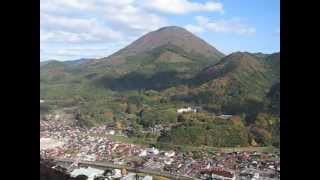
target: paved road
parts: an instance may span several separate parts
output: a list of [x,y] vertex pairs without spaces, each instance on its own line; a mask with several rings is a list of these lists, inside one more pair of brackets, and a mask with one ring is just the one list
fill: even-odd
[[[80,161],[78,165],[81,166],[88,166],[100,169],[112,168],[113,169],[120,169],[124,168],[132,172],[145,173],[145,174],[161,176],[166,177],[172,179],[187,180],[191,180],[196,178],[194,178],[188,177],[180,175],[176,175],[166,172],[157,171],[141,168],[136,169],[134,168],[129,167],[106,162],[100,163],[102,162],[96,162]],[[68,159],[55,159],[56,162],[71,164],[75,161]]]

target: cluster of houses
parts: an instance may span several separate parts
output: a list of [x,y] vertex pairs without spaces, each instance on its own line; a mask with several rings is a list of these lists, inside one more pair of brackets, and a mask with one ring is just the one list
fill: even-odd
[[130,167],[137,166],[141,168],[167,172],[196,178],[205,179],[209,177],[219,179],[232,179],[236,176],[244,178],[264,177],[276,179],[280,177],[280,165],[279,156],[274,154],[251,152],[237,152],[227,153],[219,152],[211,153],[203,151],[200,156],[194,156],[193,152],[181,152],[170,150],[168,151],[160,150],[154,147],[149,147],[120,142],[115,141],[109,138],[108,134],[115,134],[110,130],[106,130],[105,126],[92,128],[88,130],[82,128],[60,123],[63,121],[40,121],[40,140],[42,143],[51,140],[58,143],[54,146],[45,147],[41,149],[40,153],[43,158],[68,159],[76,161],[110,162],[114,164],[125,165]]

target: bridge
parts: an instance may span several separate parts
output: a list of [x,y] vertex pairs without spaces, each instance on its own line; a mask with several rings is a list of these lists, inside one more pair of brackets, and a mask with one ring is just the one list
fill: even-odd
[[[78,164],[79,167],[88,167],[88,166],[99,169],[103,169],[104,170],[108,168],[117,169],[123,169],[123,168],[131,172],[148,174],[149,175],[153,175],[165,177],[170,179],[185,180],[191,180],[196,178],[193,178],[185,176],[173,174],[167,172],[150,170],[151,169],[138,168],[134,168],[122,165],[119,165],[107,162],[95,162],[83,161],[79,161]],[[75,162],[74,160],[66,159],[54,159],[55,162],[66,165],[70,165]]]

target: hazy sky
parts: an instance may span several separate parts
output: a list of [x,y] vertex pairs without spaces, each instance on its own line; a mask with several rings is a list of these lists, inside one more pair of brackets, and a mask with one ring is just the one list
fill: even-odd
[[40,29],[40,61],[51,59],[62,60],[70,60],[84,58],[96,58],[105,57],[113,53],[122,48],[149,31],[155,30],[164,26],[174,25],[184,27],[203,39],[221,51],[227,54],[236,51],[242,51],[272,53],[280,50],[280,4],[279,0],[41,0]]

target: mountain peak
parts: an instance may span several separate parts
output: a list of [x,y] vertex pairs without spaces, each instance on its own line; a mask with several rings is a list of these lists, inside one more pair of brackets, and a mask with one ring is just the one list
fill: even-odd
[[244,52],[239,51],[232,53],[228,55],[222,59],[221,60],[219,63],[220,63],[220,64],[225,62],[228,61],[236,61],[234,62],[241,61],[247,61],[253,59],[255,59],[255,57],[249,53],[248,52]]
[[179,26],[166,26],[161,28],[160,28],[157,30],[155,31],[187,31],[187,30]]
[[128,46],[114,54],[115,56],[122,55],[130,56],[149,52],[156,48],[161,47],[166,45],[170,45],[175,46],[189,53],[192,53],[196,55],[200,55],[207,58],[211,58],[214,60],[218,60],[224,56],[221,52],[190,32],[183,28],[178,26],[166,26],[154,31],[148,33],[143,36],[132,43]]

